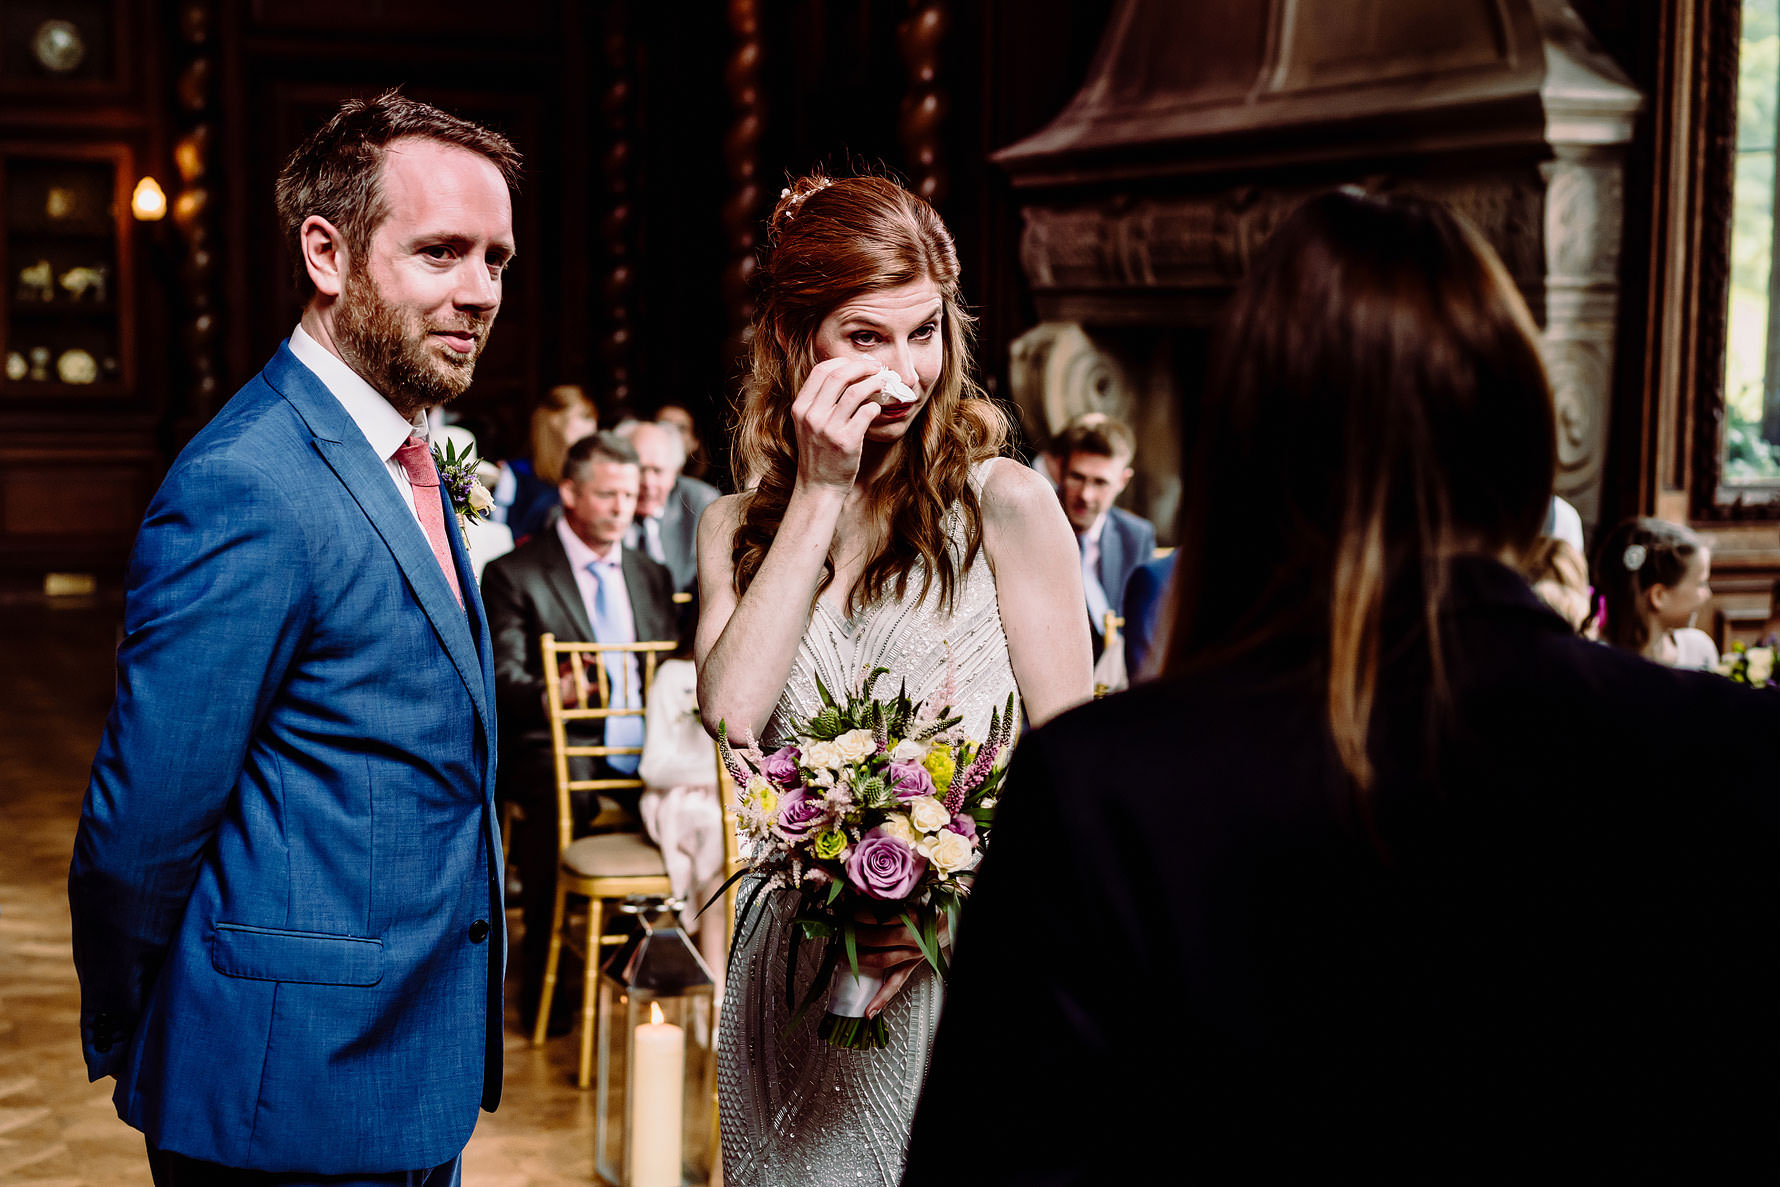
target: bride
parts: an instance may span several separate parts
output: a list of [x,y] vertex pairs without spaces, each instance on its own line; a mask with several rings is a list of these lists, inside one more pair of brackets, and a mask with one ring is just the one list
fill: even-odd
[[[771,218],[735,455],[747,491],[712,504],[700,522],[699,696],[703,721],[773,748],[785,741],[790,718],[815,712],[818,680],[839,696],[879,665],[917,701],[950,686],[967,735],[985,736],[991,712],[1017,689],[1032,723],[1041,723],[1090,696],[1091,662],[1077,547],[1054,491],[1034,471],[999,456],[1006,424],[970,378],[970,323],[959,296],[957,255],[950,234],[929,205],[887,179],[814,177],[787,188]],[[738,926],[720,1033],[719,1073],[725,1181],[733,1185],[896,1184],[937,1018],[941,988],[905,927],[861,921],[859,965],[886,978],[866,1010],[889,1024],[890,1046],[862,1052],[829,1047],[816,1036],[817,1009],[788,1031],[784,969],[796,893],[779,890],[760,899]],[[799,1000],[821,959],[821,943],[811,941],[799,952]]]

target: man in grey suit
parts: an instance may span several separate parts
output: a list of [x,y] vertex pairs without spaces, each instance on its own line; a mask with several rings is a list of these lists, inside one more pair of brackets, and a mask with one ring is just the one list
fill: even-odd
[[634,446],[639,459],[640,485],[634,522],[625,538],[626,545],[665,565],[672,572],[675,592],[694,592],[697,572],[696,531],[699,515],[720,495],[716,488],[681,473],[686,459],[686,445],[677,425],[658,422],[630,422],[617,431]]
[[1112,505],[1132,477],[1135,442],[1131,430],[1121,422],[1103,417],[1079,419],[1060,434],[1052,450],[1059,474],[1059,496],[1081,546],[1084,586],[1096,660],[1103,650],[1106,612],[1118,612],[1124,603],[1126,585],[1138,567],[1152,558],[1156,531],[1149,521]]
[[[513,844],[523,889],[525,1010],[535,1007],[551,928],[558,833],[552,745],[546,708],[546,681],[563,675],[543,671],[540,636],[548,632],[565,641],[629,642],[676,638],[672,578],[666,567],[622,544],[635,508],[640,481],[637,453],[614,433],[597,433],[574,444],[567,453],[560,488],[563,515],[521,547],[490,562],[484,574],[481,591],[488,610],[500,731],[499,796],[523,804],[527,817]],[[613,718],[608,743],[641,744],[640,718]],[[607,774],[629,775],[636,770],[634,756],[612,757]],[[579,744],[599,744],[598,724],[576,723],[585,727],[572,740]],[[581,824],[593,816],[593,803],[574,805]],[[617,736],[621,729],[634,731],[635,738]]]

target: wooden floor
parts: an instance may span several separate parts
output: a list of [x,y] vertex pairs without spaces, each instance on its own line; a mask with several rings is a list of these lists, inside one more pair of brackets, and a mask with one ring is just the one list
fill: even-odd
[[[7,677],[0,710],[0,1183],[50,1187],[135,1187],[149,1184],[141,1136],[117,1119],[109,1097],[111,1080],[88,1084],[77,1037],[78,989],[71,961],[66,875],[87,772],[109,704],[118,607],[95,601],[51,605],[34,596],[0,596],[0,649]],[[464,1183],[478,1187],[583,1184],[592,1182],[593,1134],[591,1095],[573,1087],[576,1039],[569,1035],[534,1051],[518,1032],[515,983],[509,980],[505,1094],[498,1112],[483,1115],[464,1156]]]

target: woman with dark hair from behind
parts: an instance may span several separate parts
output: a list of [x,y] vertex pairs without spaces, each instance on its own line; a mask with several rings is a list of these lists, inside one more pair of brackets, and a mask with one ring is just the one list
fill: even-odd
[[1698,1180],[1773,1171],[1780,1060],[1780,953],[1773,940],[1780,848],[1772,773],[1780,756],[1780,701],[1584,641],[1540,604],[1512,565],[1535,539],[1548,506],[1554,470],[1554,418],[1531,319],[1500,263],[1476,233],[1438,205],[1340,192],[1314,198],[1283,224],[1237,292],[1212,370],[1188,493],[1162,678],[1064,715],[1026,739],[1013,761],[993,849],[959,930],[957,961],[911,1146],[907,1184],[1084,1183],[1190,1181]]

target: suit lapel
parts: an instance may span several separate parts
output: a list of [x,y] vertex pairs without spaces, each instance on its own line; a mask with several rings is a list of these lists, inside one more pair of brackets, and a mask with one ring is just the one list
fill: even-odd
[[594,641],[592,624],[566,553],[553,525],[540,534],[539,539],[544,549],[544,575],[545,581],[567,621],[575,624],[575,640]]
[[[283,346],[266,369],[267,380],[294,406],[314,434],[314,446],[383,539],[460,676],[487,734],[494,728],[487,672],[482,658],[487,649],[485,621],[466,566],[459,561],[460,580],[484,639],[480,653],[468,611],[457,602],[416,518],[399,494],[385,467],[345,410],[319,380]],[[448,504],[444,507],[448,524],[455,518]],[[461,555],[460,540],[453,545],[454,555]],[[442,485],[437,496],[445,499]]]
[[621,554],[621,565],[632,608],[636,637],[640,641],[652,641],[673,638],[671,628],[660,616],[661,609],[654,594],[654,585],[650,578],[650,574],[635,551],[626,548]]
[[1106,595],[1110,609],[1116,614],[1122,614],[1122,608],[1119,604],[1121,592],[1117,587],[1117,575],[1122,571],[1124,542],[1116,520],[1109,511],[1108,518],[1101,535],[1099,562],[1099,574],[1102,588]]

